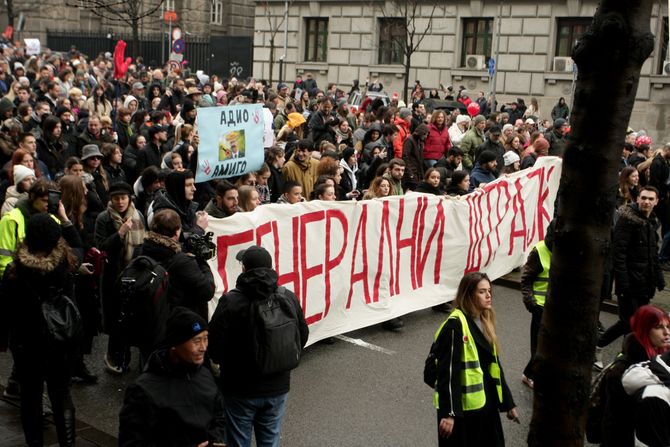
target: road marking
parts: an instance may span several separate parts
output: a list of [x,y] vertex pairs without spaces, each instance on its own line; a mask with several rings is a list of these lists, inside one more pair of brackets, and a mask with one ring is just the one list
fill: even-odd
[[372,344],[364,341],[360,339],[356,339],[344,336],[345,335],[338,335],[334,337],[334,338],[365,348],[375,351],[383,353],[389,355],[395,355],[397,352]]

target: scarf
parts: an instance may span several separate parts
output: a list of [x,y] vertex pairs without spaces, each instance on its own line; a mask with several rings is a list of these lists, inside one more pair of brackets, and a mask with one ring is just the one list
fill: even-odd
[[141,218],[134,205],[131,201],[127,210],[122,215],[112,207],[111,202],[108,205],[107,209],[112,220],[116,230],[117,230],[130,218],[132,221],[132,229],[125,234],[124,238],[123,266],[127,265],[133,257],[133,253],[136,246],[141,245],[145,236],[145,229]]

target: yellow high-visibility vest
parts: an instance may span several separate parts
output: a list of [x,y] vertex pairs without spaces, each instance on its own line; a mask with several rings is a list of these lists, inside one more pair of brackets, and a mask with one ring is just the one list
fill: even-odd
[[[455,309],[450,315],[447,321],[451,319],[457,319],[461,322],[463,334],[463,347],[461,355],[461,384],[462,390],[461,397],[462,407],[463,411],[475,410],[483,408],[486,403],[486,395],[484,381],[484,374],[480,364],[477,348],[464,313],[459,309]],[[495,380],[499,403],[502,403],[503,398],[502,396],[501,373],[495,345],[493,345],[494,362],[490,365],[489,374]],[[439,408],[439,395],[436,390],[434,397],[435,408]],[[444,325],[446,322],[440,327],[436,336],[436,340]]]
[[533,297],[537,305],[544,307],[549,285],[549,276],[551,260],[551,252],[544,241],[540,241],[535,247],[538,253],[543,270],[537,277],[533,283]]

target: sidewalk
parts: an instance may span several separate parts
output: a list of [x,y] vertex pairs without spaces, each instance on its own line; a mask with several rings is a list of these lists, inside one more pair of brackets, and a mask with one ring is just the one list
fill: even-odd
[[[666,288],[660,292],[656,292],[650,304],[654,304],[670,312],[670,272],[663,271],[666,284]],[[516,289],[520,289],[521,271],[514,271],[494,281],[494,283],[503,286]],[[603,304],[603,310],[608,312],[617,313],[616,298],[613,294],[612,300],[606,300]]]
[[[2,398],[0,398],[0,433],[1,445],[5,447],[20,447],[25,446],[25,441],[21,424],[18,404]],[[76,445],[80,447],[113,447],[119,445],[116,438],[100,431],[89,425],[77,420],[76,427],[77,436]],[[56,432],[52,417],[47,417],[44,430],[44,443],[45,447],[58,447]],[[4,387],[0,387],[0,396],[4,390]]]

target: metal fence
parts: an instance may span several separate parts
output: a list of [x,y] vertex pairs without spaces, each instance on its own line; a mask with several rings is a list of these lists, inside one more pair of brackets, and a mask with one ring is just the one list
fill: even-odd
[[[132,40],[132,34],[108,33],[96,33],[81,31],[61,31],[47,30],[47,47],[55,51],[68,52],[73,45],[82,53],[92,58],[106,52],[113,52],[117,41],[122,39],[128,44],[126,55],[131,56]],[[196,37],[187,35],[185,39],[186,47],[184,54],[184,59],[192,70],[202,70],[209,73],[211,53],[209,37]],[[140,41],[137,56],[143,56],[145,64],[155,67],[165,62],[161,60],[162,53],[167,60],[169,53],[169,42],[167,38],[163,41],[160,34],[145,34],[140,36]],[[166,45],[163,53],[161,45]]]

